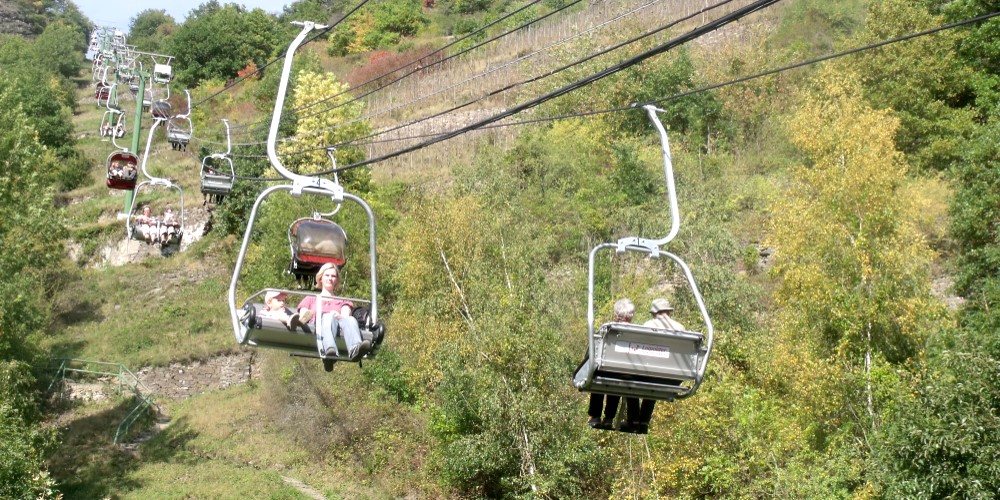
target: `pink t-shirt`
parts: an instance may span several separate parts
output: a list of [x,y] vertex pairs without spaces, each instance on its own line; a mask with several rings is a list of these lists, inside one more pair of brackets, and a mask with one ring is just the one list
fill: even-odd
[[[326,297],[322,297],[323,309],[323,313],[327,314],[335,311],[339,313],[345,305],[353,311],[353,302],[338,298]],[[306,309],[312,309],[314,314],[314,319],[309,322],[311,323],[315,321],[315,316],[318,315],[317,296],[309,295],[302,299],[296,307],[297,310]]]

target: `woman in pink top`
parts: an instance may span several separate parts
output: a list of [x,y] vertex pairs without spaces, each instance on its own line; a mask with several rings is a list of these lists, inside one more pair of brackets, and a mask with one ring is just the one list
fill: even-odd
[[321,267],[316,276],[316,283],[321,289],[320,295],[307,295],[298,305],[298,318],[293,318],[292,328],[300,324],[311,324],[315,317],[320,315],[320,304],[322,304],[322,321],[318,329],[317,341],[320,353],[325,356],[340,356],[335,341],[337,334],[343,335],[348,351],[348,356],[352,361],[358,359],[370,350],[370,341],[362,340],[358,323],[352,315],[353,302],[335,297],[334,291],[339,284],[339,269],[333,263],[327,263]]

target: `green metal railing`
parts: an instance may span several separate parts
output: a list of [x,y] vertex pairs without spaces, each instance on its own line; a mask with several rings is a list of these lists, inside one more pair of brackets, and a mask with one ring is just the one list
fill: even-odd
[[110,377],[116,377],[118,386],[118,393],[121,394],[126,389],[131,392],[137,401],[136,406],[129,412],[118,426],[114,435],[114,445],[119,444],[120,439],[127,435],[130,428],[144,412],[152,407],[158,407],[148,395],[151,391],[145,386],[131,370],[119,363],[115,363],[87,360],[65,358],[61,360],[55,376],[48,389],[50,393],[57,382],[64,381],[68,373]]

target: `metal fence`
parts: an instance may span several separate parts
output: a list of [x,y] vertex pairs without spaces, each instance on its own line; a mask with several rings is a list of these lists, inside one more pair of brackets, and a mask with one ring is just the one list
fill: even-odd
[[64,382],[69,374],[78,374],[92,376],[114,378],[117,382],[117,391],[119,395],[126,391],[131,392],[137,403],[125,416],[116,429],[113,442],[117,445],[127,435],[130,428],[145,412],[156,405],[149,395],[150,391],[130,369],[119,363],[114,363],[98,361],[66,358],[60,360],[56,374],[49,386],[50,393],[57,383]]

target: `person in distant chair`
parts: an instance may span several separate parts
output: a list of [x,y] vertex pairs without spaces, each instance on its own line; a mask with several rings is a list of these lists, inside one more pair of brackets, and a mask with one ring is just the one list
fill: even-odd
[[145,205],[142,210],[142,214],[136,217],[136,226],[139,233],[147,242],[149,244],[153,243],[153,236],[155,231],[156,220],[151,215],[151,210],[149,205]]
[[[640,402],[639,398],[626,398],[627,420],[619,430],[641,434],[648,434],[648,428],[656,401],[652,399],[644,399]],[[666,298],[657,298],[652,301],[650,312],[654,317],[643,324],[644,327],[679,331],[684,331],[685,327],[670,316],[674,309]]]

